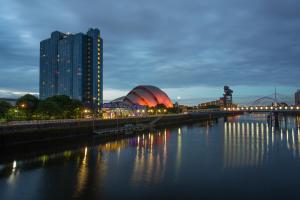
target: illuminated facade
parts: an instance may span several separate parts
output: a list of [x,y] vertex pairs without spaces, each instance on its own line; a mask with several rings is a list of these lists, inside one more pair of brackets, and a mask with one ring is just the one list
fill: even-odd
[[99,29],[89,29],[87,34],[78,33],[76,34],[63,33],[56,31],[51,34],[51,38],[41,41],[40,46],[40,98],[43,99],[55,95],[67,95],[73,99],[77,99],[85,103],[86,105],[91,106],[94,104],[95,108],[100,109],[103,101],[103,41],[100,35]]
[[160,104],[164,105],[168,108],[172,108],[173,104],[167,94],[160,89],[154,86],[146,85],[141,85],[136,87],[127,94],[123,99],[123,101],[131,105],[141,105],[150,107],[154,107]]

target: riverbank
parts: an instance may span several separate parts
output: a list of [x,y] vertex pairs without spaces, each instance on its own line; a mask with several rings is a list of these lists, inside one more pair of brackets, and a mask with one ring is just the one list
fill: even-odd
[[0,126],[0,146],[3,147],[27,143],[32,143],[53,140],[63,139],[86,136],[90,136],[94,134],[92,130],[100,130],[119,127],[123,127],[126,125],[131,125],[135,126],[148,124],[154,121],[153,127],[159,128],[159,127],[183,123],[213,119],[224,116],[228,115],[232,115],[232,113],[216,113],[212,114],[204,113],[202,114],[182,114],[162,115],[133,118],[110,119],[108,120],[98,119],[94,121],[90,119],[68,120],[54,120],[31,122],[26,122],[13,124],[9,124]]

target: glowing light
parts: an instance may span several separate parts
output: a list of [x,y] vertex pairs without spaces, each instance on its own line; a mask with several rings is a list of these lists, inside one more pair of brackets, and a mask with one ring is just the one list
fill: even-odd
[[85,147],[84,154],[84,158],[86,158],[88,149],[86,148],[88,147]]
[[181,132],[181,128],[178,128],[178,133],[180,136]]
[[15,172],[17,166],[17,162],[15,161],[13,161],[12,172]]

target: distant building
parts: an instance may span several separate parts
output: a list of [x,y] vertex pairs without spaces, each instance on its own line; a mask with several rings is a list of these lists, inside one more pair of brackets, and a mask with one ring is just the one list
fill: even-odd
[[63,33],[56,31],[52,32],[50,38],[40,42],[40,85],[39,89],[40,99],[44,99],[54,95],[67,95],[73,99],[77,99],[89,106],[95,105],[95,108],[100,108],[103,102],[103,41],[100,35],[100,31],[97,29],[89,29],[86,34],[80,33],[75,34]]
[[166,93],[157,87],[149,85],[139,85],[131,90],[126,96],[118,98],[112,102],[123,102],[131,106],[139,105],[144,106],[151,107],[155,107],[159,105],[163,105],[167,108],[172,108],[173,104],[171,100]]
[[166,93],[157,87],[149,85],[139,85],[131,90],[126,96],[122,96],[108,103],[103,103],[103,117],[106,118],[122,117],[139,116],[143,116],[160,113],[166,113],[168,108],[173,108],[174,106],[171,100]]
[[234,107],[237,105],[233,104],[232,96],[233,90],[230,89],[229,86],[224,86],[224,92],[223,97],[222,97],[217,100],[207,102],[199,104],[198,103],[198,108],[203,109],[211,108],[226,107]]
[[295,105],[300,105],[300,90],[298,90],[295,94]]
[[233,102],[232,100],[232,96],[233,90],[230,89],[229,86],[224,86],[224,92],[223,97],[224,105],[225,107],[230,106],[231,106]]
[[220,107],[222,103],[221,100],[217,100],[213,101],[202,103],[197,106],[200,108],[207,108],[216,107]]

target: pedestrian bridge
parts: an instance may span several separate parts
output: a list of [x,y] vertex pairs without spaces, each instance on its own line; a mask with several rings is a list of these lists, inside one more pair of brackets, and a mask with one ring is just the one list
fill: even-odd
[[221,110],[229,112],[243,111],[244,112],[299,112],[300,114],[300,106],[276,106],[278,107],[270,106],[248,106],[250,107],[244,106],[246,107],[239,107],[225,108],[221,109]]
[[240,107],[232,107],[217,109],[198,109],[190,110],[189,113],[212,113],[210,114],[217,113],[241,113],[246,112],[253,113],[257,113],[261,112],[262,113],[266,112],[281,113],[293,113],[300,114],[300,106],[276,106],[278,107],[272,106],[242,106]]

